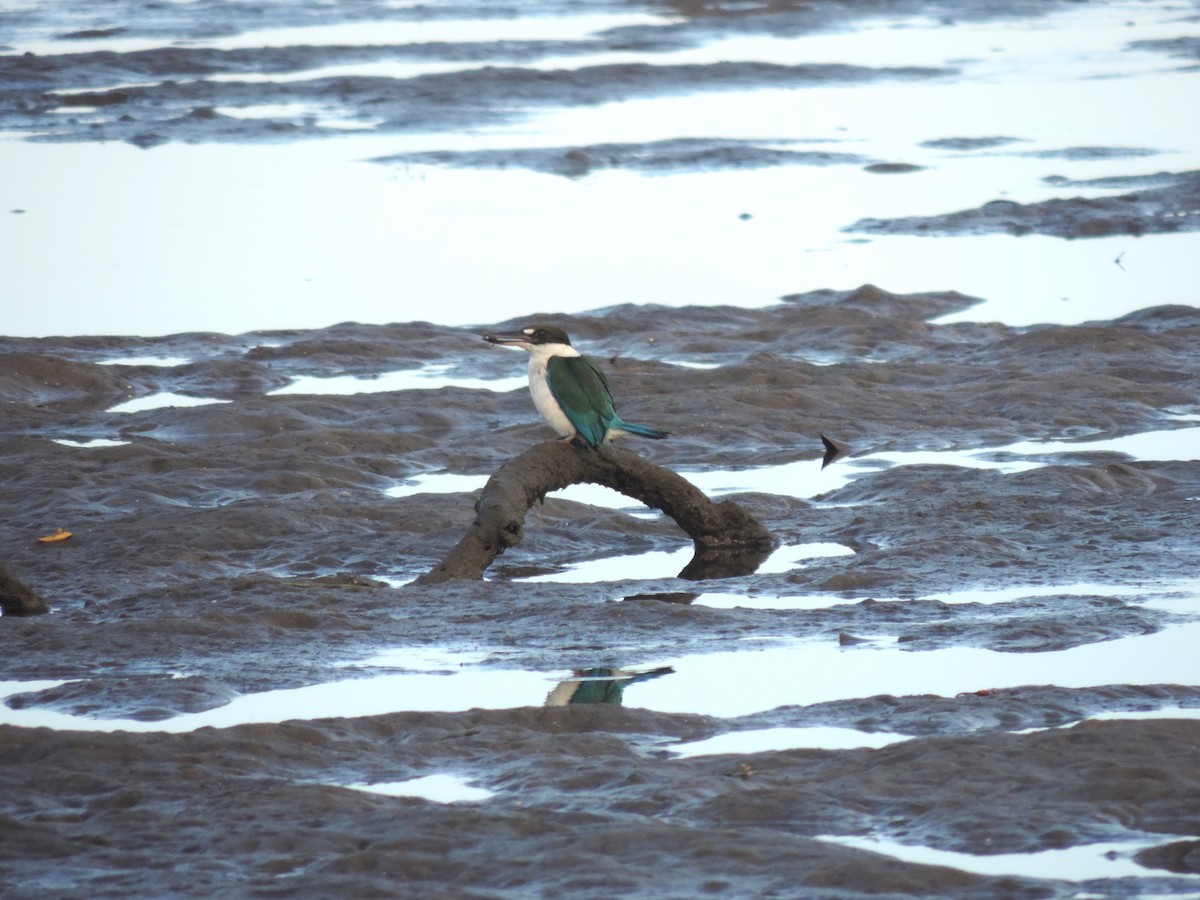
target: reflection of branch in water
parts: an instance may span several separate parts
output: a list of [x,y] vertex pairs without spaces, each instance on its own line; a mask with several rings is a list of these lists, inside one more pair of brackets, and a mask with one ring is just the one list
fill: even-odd
[[625,686],[675,672],[672,667],[667,666],[641,671],[607,668],[574,669],[574,677],[559,684],[547,696],[544,706],[561,706],[596,703],[621,704]]
[[501,467],[488,481],[476,505],[477,516],[464,537],[439,564],[418,579],[419,584],[439,583],[456,579],[478,579],[497,556],[522,542],[524,521],[529,508],[548,493],[580,482],[604,485],[667,514],[694,540],[696,557],[680,576],[687,578],[727,577],[754,571],[747,567],[746,554],[731,554],[732,568],[706,564],[724,558],[719,555],[707,556],[716,550],[744,550],[764,558],[776,542],[770,532],[737,504],[729,500],[715,503],[680,475],[649,462],[630,451],[608,445],[582,451],[560,441],[548,441],[536,445]]
[[768,546],[699,547],[690,561],[677,576],[682,579],[696,581],[710,579],[730,578],[754,574],[775,548]]

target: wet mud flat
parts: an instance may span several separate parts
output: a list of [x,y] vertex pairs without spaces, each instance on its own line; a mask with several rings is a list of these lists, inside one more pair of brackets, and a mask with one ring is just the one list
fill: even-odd
[[[903,0],[867,7],[854,3],[741,5],[677,3],[539,2],[500,8],[478,3],[407,4],[364,3],[352,12],[337,8],[197,2],[185,7],[146,3],[136,16],[116,22],[104,4],[78,4],[67,17],[50,5],[5,11],[7,55],[0,56],[0,123],[10,130],[35,131],[42,140],[125,140],[147,149],[169,141],[288,140],[336,133],[311,112],[334,109],[377,131],[401,133],[466,128],[517,119],[538,108],[594,104],[643,96],[760,87],[935,77],[952,73],[940,67],[878,67],[840,64],[782,65],[747,61],[689,65],[588,63],[604,53],[668,53],[732,35],[791,37],[849,27],[878,16],[916,16],[929,12],[924,0]],[[270,30],[354,25],[410,27],[412,38],[398,44],[385,38],[277,44],[239,41],[239,36]],[[980,0],[955,5],[954,19],[992,21],[1048,14],[1069,6],[1068,2],[1004,4]],[[401,78],[337,74],[292,80],[289,74],[371,64],[448,64],[462,67]],[[598,20],[591,32],[498,37],[504,23],[556,16]],[[228,110],[250,105],[308,104],[309,114],[245,118]],[[490,22],[495,27],[466,38],[447,38],[439,23],[463,20]],[[562,67],[543,72],[532,64],[547,59],[562,60]],[[1170,49],[1186,58],[1194,48],[1186,45]]]
[[[372,376],[437,365],[443,378],[507,378],[523,370],[523,356],[487,347],[474,330],[407,324],[224,336],[2,339],[4,563],[52,604],[48,617],[2,619],[1,681],[57,681],[7,698],[9,715],[70,715],[53,729],[0,724],[0,871],[19,896],[166,894],[505,896],[879,895],[1068,897],[1082,890],[1193,892],[1200,869],[1200,721],[1137,714],[1200,707],[1200,681],[988,684],[958,692],[964,672],[947,668],[944,693],[889,691],[780,706],[766,701],[733,715],[655,710],[646,683],[607,693],[603,702],[540,707],[541,700],[420,711],[400,697],[386,714],[328,713],[318,704],[280,720],[194,728],[185,723],[251,695],[368,678],[388,668],[371,657],[397,648],[474,651],[476,658],[427,667],[448,682],[466,667],[502,681],[514,670],[544,674],[547,701],[557,673],[633,670],[703,654],[804,643],[818,662],[779,670],[777,681],[821,684],[820,653],[987,651],[1017,661],[1169,633],[1194,621],[1200,467],[1195,452],[1142,458],[1086,447],[1099,439],[1195,428],[1200,311],[1185,307],[1152,308],[1112,322],[1026,328],[930,321],[974,302],[956,293],[896,295],[871,287],[798,294],[769,309],[629,307],[556,318],[608,372],[623,414],[673,431],[672,440],[630,445],[654,462],[685,473],[798,463],[798,478],[820,477],[820,432],[850,442],[857,456],[1075,440],[1079,452],[1050,451],[1024,472],[919,463],[860,468],[844,486],[812,498],[781,481],[776,491],[731,494],[786,545],[833,541],[854,554],[702,583],[659,575],[580,583],[531,580],[591,559],[688,546],[674,522],[552,497],[529,513],[524,544],[499,558],[486,581],[404,584],[436,564],[473,519],[473,493],[386,493],[428,473],[487,474],[547,435],[524,391],[450,386],[369,393]],[[890,746],[675,755],[678,743],[761,729],[829,727],[906,740]],[[961,862],[1082,847],[1115,842],[1133,874],[987,874]],[[493,794],[485,800],[445,803],[351,789],[450,771]],[[964,855],[956,865],[918,863],[844,842],[857,834]],[[297,377],[361,375],[362,392],[336,395],[275,393]],[[826,597],[829,604],[715,607],[701,602],[712,591],[752,598]],[[120,404],[165,393],[225,402],[125,411]],[[1016,588],[1011,603],[954,602],[955,591]],[[1157,584],[1193,584],[1164,603],[1144,602]],[[725,691],[757,692],[732,666]],[[58,527],[73,537],[40,545]]]
[[[798,278],[797,294],[770,308],[622,306],[574,316],[545,312],[608,372],[622,415],[673,432],[669,441],[625,445],[739,503],[777,536],[781,550],[752,572],[696,581],[681,578],[690,544],[674,522],[625,505],[551,496],[529,512],[523,544],[497,559],[486,580],[417,585],[471,524],[479,483],[548,434],[520,386],[524,357],[486,346],[476,330],[412,322],[238,334],[0,339],[0,563],[48,601],[48,616],[0,616],[0,883],[11,897],[238,896],[603,897],[783,896],[1192,896],[1200,887],[1200,665],[1195,659],[1200,531],[1200,310],[1160,305],[1109,321],[1016,328],[988,322],[936,323],[976,302],[954,291],[820,290]],[[860,26],[877,14],[997,22],[1082,7],[1077,3],[674,3],[614,4],[297,4],[147,3],[118,23],[108,4],[30,5],[0,11],[0,128],[42,142],[125,141],[154,154],[166,143],[276,142],[368,131],[401,138],[519,123],[543,111],[701,92],[952,82],[958,64],[647,60],[731,35],[789,37]],[[960,235],[1155,236],[1198,228],[1195,162],[1155,159],[1177,147],[1043,146],[1050,200],[956,200],[940,214],[851,217],[837,227],[865,241],[919,234],[947,244]],[[699,134],[598,142],[381,150],[380,165],[525,169],[583,180],[608,168],[655,174],[792,166],[846,166],[901,180],[916,167],[855,142]],[[945,133],[940,125],[919,139],[948,158],[1023,157],[1036,132]],[[442,21],[568,16],[610,16],[589,29],[430,39]],[[1149,50],[1180,73],[1195,65],[1196,39],[1141,40],[1132,28],[1122,56]],[[359,23],[374,30],[319,42],[274,30]],[[822,433],[850,444],[853,453],[822,471]],[[392,23],[428,29],[412,39],[375,38]],[[451,778],[447,796],[413,787],[426,778]],[[1070,164],[1119,160],[1118,176]]]

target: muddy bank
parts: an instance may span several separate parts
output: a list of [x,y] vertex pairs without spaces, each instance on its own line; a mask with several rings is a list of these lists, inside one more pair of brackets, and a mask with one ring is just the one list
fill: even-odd
[[[1144,602],[1137,586],[1195,577],[1200,462],[1056,448],[1024,473],[918,464],[872,468],[812,499],[782,481],[777,492],[733,495],[784,543],[837,542],[855,554],[699,584],[662,577],[576,584],[514,581],[584,560],[688,545],[673,522],[552,498],[529,512],[524,543],[496,561],[489,581],[391,587],[428,569],[460,538],[474,515],[472,493],[385,495],[422,472],[488,473],[547,435],[525,393],[451,387],[331,396],[273,393],[297,376],[373,375],[440,362],[453,375],[504,378],[522,370],[522,357],[490,348],[468,328],[345,325],[312,332],[0,340],[5,563],[52,604],[42,619],[4,619],[0,679],[64,679],[68,684],[10,697],[11,709],[160,723],[221,707],[244,695],[370,675],[343,665],[391,647],[483,647],[485,670],[576,671],[647,665],[692,654],[805,639],[823,647],[894,644],[916,654],[960,647],[1032,655],[1159,633],[1189,619],[1186,606]],[[1197,685],[1128,683],[1094,687],[1026,686],[952,696],[876,696],[773,708],[726,718],[640,709],[638,684],[614,695],[626,705],[419,713],[131,735],[0,727],[4,880],[29,897],[166,893],[390,894],[401,888],[429,896],[772,894],[1067,897],[1081,890],[1192,890],[1200,722],[1186,721],[1083,722],[1091,716],[1200,705]],[[687,472],[796,462],[818,477],[822,431],[849,441],[857,453],[998,447],[1024,440],[1076,441],[1190,427],[1200,389],[1194,363],[1200,312],[1174,306],[1081,326],[930,325],[929,320],[974,302],[956,293],[900,295],[867,288],[798,294],[769,309],[626,307],[558,320],[607,370],[622,413],[673,431],[670,441],[627,445],[656,463]],[[968,854],[1019,853],[1136,837],[1146,849],[1137,879],[1084,882],[984,875],[911,863],[816,838],[866,833]],[[674,759],[670,743],[753,729],[811,725],[915,737],[883,750],[798,750]],[[466,805],[370,795],[342,786],[454,770],[497,795]],[[1087,583],[1131,587],[1035,594],[1003,604],[948,601],[961,588]],[[840,604],[807,608],[716,608],[697,601],[710,590],[755,597],[824,596]],[[115,413],[118,403],[165,392],[226,402]],[[141,356],[185,358],[178,365],[101,364]],[[35,539],[59,527],[74,535],[53,545]],[[126,442],[85,448],[55,440]]]
[[[744,10],[736,16],[676,18],[688,12],[648,5],[641,24],[624,24],[610,4],[539,5],[537,15],[594,13],[613,16],[613,23],[571,40],[422,40],[422,26],[445,19],[480,18],[501,23],[514,19],[487,7],[444,5],[434,12],[379,5],[360,8],[357,15],[384,26],[407,23],[413,27],[411,40],[332,44],[218,48],[152,45],[159,34],[201,42],[262,28],[265,21],[278,28],[321,24],[321,14],[284,14],[249,4],[234,11],[191,3],[185,11],[160,6],[142,22],[63,31],[36,45],[39,50],[0,55],[0,124],[7,130],[34,132],[41,140],[124,140],[147,149],[169,141],[290,140],[368,128],[378,132],[428,132],[514,121],[542,108],[584,106],[645,96],[760,87],[850,83],[881,79],[937,77],[951,70],[919,67],[879,68],[838,64],[785,66],[749,61],[694,65],[646,64],[592,65],[546,70],[532,65],[546,59],[581,60],[603,53],[662,52],[693,47],[737,27],[758,34],[798,34],[835,27],[860,14],[838,5],[816,16],[811,9]],[[323,69],[380,63],[460,64],[460,70],[400,76],[322,76]],[[15,34],[53,32],[52,9],[10,12]],[[132,48],[121,53],[87,46],[112,38]],[[277,114],[241,116],[239,108],[276,105]],[[1004,16],[1012,14],[981,3],[982,15]],[[327,12],[330,23],[347,24],[344,12]],[[287,78],[291,73],[313,71],[310,78]],[[56,39],[75,52],[56,52]],[[330,114],[345,123],[329,125]]]
[[[355,121],[379,132],[424,132],[507,123],[544,108],[586,106],[635,98],[701,91],[839,84],[888,79],[928,78],[950,74],[949,70],[917,67],[873,68],[838,64],[789,66],[748,62],[701,65],[601,65],[554,71],[490,66],[441,74],[425,74],[402,80],[405,90],[397,90],[397,79],[369,77],[321,77],[289,82],[177,81],[171,77],[153,86],[63,94],[28,90],[9,101],[19,112],[10,115],[16,128],[39,130],[38,140],[124,140],[147,149],[170,141],[238,141],[312,138],[346,131],[323,124],[323,111],[345,108]],[[247,117],[236,114],[236,107],[300,104],[306,111]],[[73,106],[86,109],[86,122],[69,114]],[[48,132],[37,127],[56,111]],[[133,73],[113,73],[108,78],[131,78]],[[106,111],[98,122],[94,110]]]
[[[1056,848],[1112,829],[1114,819],[1165,832],[1195,831],[1196,723],[1098,723],[1041,735],[933,739],[876,751],[759,754],[748,771],[726,756],[671,760],[652,750],[663,739],[702,733],[711,723],[609,707],[441,715],[408,715],[154,736],[70,736],[0,728],[1,781],[18,787],[5,828],[6,882],[24,885],[26,896],[59,896],[81,889],[100,896],[145,890],[148,878],[161,893],[320,896],[344,890],[362,896],[393,896],[397,890],[422,896],[695,896],[701,894],[800,896],[1068,896],[1089,889],[1136,891],[1134,881],[1064,887],[1052,880],[972,875],[944,867],[906,864],[818,839],[818,835],[856,832],[869,822],[885,818],[897,834],[961,850],[984,852]],[[365,794],[339,785],[409,776],[434,766],[481,773],[506,799],[450,806]],[[1195,875],[1187,856],[1165,838],[1157,862]],[[1163,890],[1190,883],[1156,867]],[[1019,799],[1032,794],[1040,798],[1035,812]],[[264,755],[274,761],[269,777],[260,772]]]
[[[148,149],[167,142],[292,140],[363,130],[403,133],[452,130],[519,120],[540,109],[585,106],[649,96],[680,95],[698,91],[843,84],[887,80],[943,78],[955,74],[952,68],[912,66],[876,67],[836,63],[783,65],[749,61],[715,61],[709,64],[587,64],[588,57],[612,53],[667,53],[738,35],[792,37],[849,28],[883,16],[934,16],[951,25],[956,20],[1007,20],[1047,15],[1071,3],[999,4],[989,0],[934,9],[929,3],[896,0],[885,3],[766,4],[650,3],[617,8],[608,3],[537,3],[532,9],[501,10],[470,3],[410,7],[370,3],[349,10],[288,8],[255,4],[143,4],[136,16],[116,16],[107,6],[83,4],[61,19],[52,4],[0,11],[9,52],[0,47],[0,128],[45,140],[126,141]],[[612,16],[571,39],[423,39],[421,29],[441,21],[481,19],[502,25],[520,15]],[[411,37],[356,38],[315,45],[304,39],[221,43],[250,31],[357,23],[412,27]],[[332,76],[324,73],[338,67],[449,63],[464,67],[451,72]],[[696,166],[689,154],[673,160],[658,154],[657,165]],[[547,59],[581,62],[578,68],[538,68]],[[772,162],[813,162],[803,154],[773,157]],[[508,164],[530,164],[518,153]],[[247,106],[261,109],[250,116],[240,113]]]
[[1060,198],[1036,203],[1024,204],[1007,200],[994,200],[978,208],[933,216],[886,219],[863,219],[849,227],[847,231],[877,234],[953,235],[999,233],[1018,235],[1037,233],[1066,238],[1081,238],[1123,234],[1134,235],[1194,231],[1200,229],[1200,171],[1074,181],[1060,176],[1047,176],[1046,183],[1067,188],[1139,188],[1133,192],[1103,198],[1087,197]]
[[636,144],[606,144],[551,148],[529,148],[512,150],[438,151],[392,155],[378,158],[377,162],[388,164],[431,164],[483,168],[524,168],[539,172],[577,178],[602,169],[627,169],[649,173],[697,170],[742,169],[794,164],[821,165],[868,163],[866,158],[849,153],[784,148],[776,145],[790,141],[759,142],[715,139],[682,138],[664,141]]
[[[31,563],[61,572],[46,589],[64,599],[82,587],[96,564],[146,572],[172,566],[178,545],[213,551],[205,575],[268,571],[308,577],[343,570],[362,576],[415,575],[438,555],[429,538],[445,543],[472,515],[469,505],[426,493],[391,501],[383,491],[419,474],[442,471],[485,475],[546,436],[523,390],[500,393],[460,388],[330,396],[269,393],[299,374],[381,373],[437,361],[452,366],[447,376],[506,377],[523,371],[519,357],[486,346],[473,331],[452,328],[345,325],[318,332],[152,339],[7,339],[0,387],[6,399],[9,527],[69,527],[77,538],[58,547],[29,546],[8,559],[18,574]],[[931,325],[925,320],[971,302],[955,294],[897,296],[867,289],[798,295],[769,310],[625,308],[562,320],[605,366],[627,413],[672,431],[673,439],[637,449],[658,464],[685,471],[811,461],[818,472],[822,432],[848,440],[858,453],[999,446],[1021,440],[1083,440],[1178,426],[1166,414],[1194,411],[1197,383],[1193,360],[1200,319],[1190,307],[1152,309],[1112,323],[1018,329],[995,325]],[[1077,543],[1093,530],[1083,509],[1030,499],[1069,496],[1100,510],[1097,527],[1139,537],[1127,564],[1150,573],[1163,565],[1187,515],[1192,469],[1188,461],[1139,461],[1101,453],[1048,459],[1051,464],[1011,476],[988,470],[933,467],[914,483],[909,468],[876,471],[855,479],[818,507],[797,497],[757,495],[742,500],[784,540],[845,539],[860,552],[849,568],[873,573],[865,588],[904,587],[880,570],[897,552],[872,554],[872,527],[901,533],[927,557],[940,538],[934,519],[953,510],[956,569],[1011,566],[1016,579],[1058,570],[1066,553],[1057,533],[1071,533]],[[504,556],[500,564],[545,566],[583,557],[565,527],[579,510],[550,504],[536,511],[554,531],[550,543]],[[601,510],[598,528],[633,531],[645,549],[676,540],[674,527]],[[127,412],[111,411],[120,402],[165,392],[224,402]],[[193,361],[174,367],[97,364],[125,355],[183,353]],[[893,503],[895,492],[916,489],[927,515]],[[53,443],[53,439],[127,441],[121,445],[84,449]],[[1098,573],[1112,558],[1080,555],[1072,568]],[[222,523],[188,538],[189,519]],[[362,540],[389,521],[387,545]],[[679,397],[706,397],[703,409],[680,408]],[[702,360],[719,368],[694,369],[670,361]],[[112,555],[113,546],[137,547],[137,553]],[[1109,504],[1137,512],[1119,519]],[[845,577],[846,562],[827,565]]]

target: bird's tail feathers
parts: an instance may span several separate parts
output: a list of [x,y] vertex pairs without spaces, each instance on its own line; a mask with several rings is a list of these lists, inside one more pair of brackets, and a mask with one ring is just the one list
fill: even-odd
[[653,439],[663,439],[669,437],[669,432],[664,431],[646,426],[626,422],[619,420],[613,424],[614,428],[636,435]]

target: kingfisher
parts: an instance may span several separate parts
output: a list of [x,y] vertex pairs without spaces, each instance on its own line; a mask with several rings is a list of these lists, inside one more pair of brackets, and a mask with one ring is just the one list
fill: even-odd
[[516,332],[483,335],[483,339],[493,344],[523,349],[530,354],[528,372],[530,391],[535,405],[542,417],[566,442],[595,449],[603,442],[629,433],[653,439],[668,438],[668,432],[624,421],[616,412],[607,380],[602,371],[573,347],[566,332],[555,325],[532,324]]

